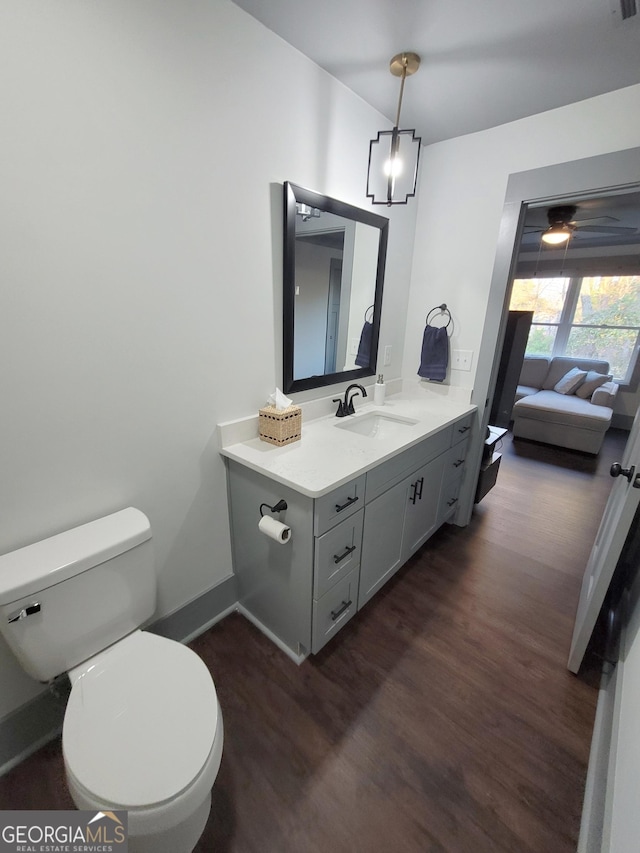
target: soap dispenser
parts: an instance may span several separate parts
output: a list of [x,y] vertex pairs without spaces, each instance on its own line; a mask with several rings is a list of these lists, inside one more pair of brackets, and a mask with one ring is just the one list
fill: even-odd
[[374,404],[380,406],[384,404],[386,388],[384,381],[383,374],[379,374],[377,381],[374,386]]

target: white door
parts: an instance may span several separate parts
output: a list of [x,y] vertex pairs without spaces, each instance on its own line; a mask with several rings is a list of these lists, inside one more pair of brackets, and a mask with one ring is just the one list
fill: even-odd
[[585,572],[577,612],[568,664],[568,668],[574,673],[578,672],[606,594],[640,500],[640,409],[634,420],[620,466],[620,470],[614,482]]

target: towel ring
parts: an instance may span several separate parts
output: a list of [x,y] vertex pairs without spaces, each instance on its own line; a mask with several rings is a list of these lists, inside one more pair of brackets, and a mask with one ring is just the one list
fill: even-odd
[[435,307],[428,312],[426,319],[426,326],[430,325],[430,319],[433,314],[438,311],[442,314],[446,314],[448,318],[447,324],[438,328],[443,328],[448,329],[452,322],[452,318],[451,313],[445,303],[440,305]]
[[366,309],[364,317],[365,322],[367,322],[371,323],[373,320],[373,312],[371,316],[371,320],[367,320],[367,316],[371,310],[372,313],[374,309],[374,305],[371,305]]

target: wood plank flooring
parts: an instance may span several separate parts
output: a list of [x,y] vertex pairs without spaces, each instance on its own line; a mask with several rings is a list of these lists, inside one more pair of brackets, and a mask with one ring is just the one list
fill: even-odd
[[[468,528],[444,527],[321,653],[297,667],[240,615],[230,616],[191,644],[207,663],[215,679],[225,721],[225,750],[214,790],[212,814],[196,853],[405,853],[448,851],[455,853],[559,853],[575,851],[596,698],[595,689],[565,670],[582,573],[612,481],[607,474],[611,462],[621,457],[627,434],[611,430],[599,459],[506,437],[497,485],[477,508]],[[72,808],[64,786],[60,744],[51,743],[0,780],[0,808]]]

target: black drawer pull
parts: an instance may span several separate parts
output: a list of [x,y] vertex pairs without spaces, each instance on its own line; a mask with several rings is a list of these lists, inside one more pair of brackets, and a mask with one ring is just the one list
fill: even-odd
[[354,496],[356,497],[351,497],[347,499],[346,503],[342,505],[335,504],[335,510],[337,514],[350,506],[354,503],[358,501],[358,496]]
[[458,498],[456,497],[447,501],[447,505],[450,507],[454,505],[458,500]]
[[470,429],[470,426],[468,425],[463,426],[465,427],[459,428],[458,427],[458,432],[461,434],[463,434]]
[[334,622],[352,605],[352,599],[347,602],[343,601],[341,607],[336,611],[331,611],[331,618]]
[[[424,482],[424,477],[421,477],[416,483],[416,496],[418,500],[422,500],[422,494]],[[419,487],[418,489],[418,485],[419,483]]]
[[417,482],[410,485],[413,490],[413,492],[409,499],[413,505],[414,504],[416,503],[417,495]]
[[463,464],[465,460],[464,459],[460,459],[453,463],[453,466],[456,468]]
[[356,550],[356,545],[352,546],[347,546],[345,552],[341,555],[334,555],[334,562],[337,564],[349,556],[352,552]]

